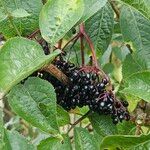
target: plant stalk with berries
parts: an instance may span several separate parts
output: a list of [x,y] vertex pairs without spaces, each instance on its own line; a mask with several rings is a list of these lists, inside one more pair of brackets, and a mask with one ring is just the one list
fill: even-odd
[[[68,43],[62,48],[62,54],[61,54],[53,61],[53,65],[57,67],[67,78],[68,82],[67,84],[59,80],[54,76],[46,72],[41,72],[42,74],[42,78],[47,80],[51,83],[52,83],[55,88],[55,89],[57,96],[57,103],[62,106],[62,107],[68,111],[72,109],[74,109],[78,106],[79,107],[88,106],[91,112],[96,112],[101,115],[101,114],[110,115],[112,119],[114,124],[118,124],[116,123],[121,122],[124,120],[130,120],[130,116],[128,111],[127,109],[128,105],[128,101],[121,101],[116,98],[114,93],[113,92],[111,83],[109,78],[100,67],[97,62],[96,55],[93,44],[88,36],[85,32],[83,22],[80,26],[79,34],[78,32],[70,41],[69,39]],[[76,42],[80,38],[82,63],[80,67],[75,66],[75,64],[66,61],[65,58],[65,53],[64,51],[67,46],[72,42]],[[90,66],[85,65],[84,56],[84,44],[83,42],[84,38],[87,43],[88,43],[91,50],[92,58],[92,65]],[[50,69],[45,69],[46,71],[50,71],[50,73],[52,73]],[[59,48],[61,48],[61,44],[60,43]]]

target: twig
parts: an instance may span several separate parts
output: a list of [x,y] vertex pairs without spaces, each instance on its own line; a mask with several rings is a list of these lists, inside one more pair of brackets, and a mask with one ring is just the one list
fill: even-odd
[[68,131],[68,133],[79,123],[87,117],[91,112],[92,111],[89,111],[80,118],[73,124],[72,125]]
[[14,114],[5,108],[3,109],[4,113],[6,113],[8,116],[13,117],[14,115]]
[[60,39],[58,43],[58,49],[61,49],[62,45],[62,39]]
[[28,39],[29,37],[29,39],[34,37],[36,34],[40,32],[40,30],[38,29],[34,31],[34,32],[27,36]]
[[70,40],[69,40],[63,48],[62,51],[66,48],[69,44],[70,43],[76,39],[78,39],[80,36],[79,32],[76,36],[75,36]]
[[120,12],[117,7],[114,1],[109,0],[110,3],[116,15],[117,19],[121,18],[120,17]]
[[50,74],[54,76],[60,81],[64,84],[66,84],[64,85],[68,84],[69,81],[67,76],[55,66],[52,64],[51,64],[41,69],[43,70],[50,73]]

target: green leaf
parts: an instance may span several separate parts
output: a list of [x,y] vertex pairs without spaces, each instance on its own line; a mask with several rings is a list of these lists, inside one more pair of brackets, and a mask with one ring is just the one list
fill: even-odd
[[57,42],[62,38],[63,38],[66,33],[78,22],[82,15],[84,9],[83,4],[83,0],[49,0],[43,7],[41,12],[40,15],[40,19],[39,23],[42,36],[45,40],[53,45]]
[[54,137],[51,137],[41,141],[42,142],[38,145],[37,149],[40,150],[71,150],[72,148],[71,147],[70,138],[68,136],[64,136],[64,140],[62,141],[61,141],[58,139]]
[[141,99],[137,97],[130,94],[125,93],[125,96],[129,104],[128,108],[129,112],[133,112],[137,106],[138,102],[142,100]]
[[61,106],[57,105],[57,118],[58,124],[59,126],[63,126],[70,123],[70,117],[68,112],[64,110]]
[[89,35],[91,39],[94,44],[95,50],[101,53],[101,56],[105,49],[106,51],[111,40],[114,24],[114,14],[112,9],[109,3],[107,3],[104,7],[88,20],[86,22],[86,30]]
[[36,150],[36,148],[30,143],[28,142],[30,141],[26,141],[28,140],[24,138],[26,137],[24,137],[17,132],[15,131],[5,131],[5,137],[6,135],[5,142],[6,142],[5,145],[4,150],[6,149],[7,150]]
[[80,150],[98,150],[99,148],[95,139],[94,140],[94,136],[89,133],[86,129],[82,128],[75,128],[75,149]]
[[150,8],[149,10],[150,6],[150,1],[148,0],[139,0],[141,1],[137,0],[120,0],[126,4],[128,4],[128,6],[132,7],[139,11],[141,13],[146,17],[150,19]]
[[103,67],[110,62],[110,58],[112,53],[112,48],[110,45],[100,58],[100,63],[102,67]]
[[81,19],[81,21],[85,21],[91,17],[92,16],[98,11],[106,4],[107,0],[89,0],[91,1],[87,0],[84,0],[84,11],[83,15]]
[[149,54],[150,48],[150,20],[147,19],[137,11],[129,7],[123,7],[121,12],[120,21],[121,28],[122,32],[125,42],[132,44],[132,49],[134,50],[133,54],[132,54],[136,61],[139,65],[140,68],[142,64],[142,68],[150,68],[150,52]]
[[[13,37],[17,35],[21,35],[25,36],[32,33],[32,32],[38,28],[39,18],[39,14],[42,7],[42,1],[40,0],[14,0],[1,0],[0,3],[0,10],[4,12],[7,17],[5,17],[5,19],[0,20],[0,30],[6,38],[8,38]],[[27,13],[31,15],[29,16],[30,15],[27,16]],[[24,16],[25,16],[27,17],[23,17]]]
[[136,129],[136,124],[130,121],[124,121],[121,123],[117,124],[118,134],[121,135],[129,135],[133,134],[134,136]]
[[11,15],[12,16],[17,18],[26,17],[30,16],[32,14],[30,14],[25,10],[21,8],[19,9],[17,9],[12,12]]
[[[56,95],[53,87],[50,83],[45,80],[39,79],[41,78],[32,77],[27,80],[24,85],[20,84],[12,88],[7,97],[8,97],[8,101],[11,107],[14,111],[16,113],[24,119],[30,123],[34,126],[37,127],[42,130],[51,134],[58,134],[58,128],[56,120],[56,113],[57,115],[56,106]],[[48,115],[44,112],[40,106],[40,104],[48,105],[49,107],[49,113]]]
[[128,54],[123,63],[122,70],[123,78],[124,80],[128,77],[135,73],[145,70],[147,70],[147,68],[144,63],[141,62],[137,60],[137,57],[133,54],[135,53],[131,54]]
[[59,50],[54,52],[51,54],[46,56],[43,51],[41,46],[37,43],[33,41],[23,38],[16,37],[7,41],[1,49],[0,54],[0,71],[1,69],[0,78],[0,95],[4,94],[10,90],[14,85],[18,83],[23,79],[27,77],[35,71],[39,69],[54,59],[60,52]]
[[135,136],[123,135],[119,135],[109,136],[105,137],[101,144],[100,149],[114,149],[118,148],[122,149],[123,148],[133,150],[142,150],[140,149],[145,150],[143,149],[148,150],[150,145],[150,134],[148,135]]
[[91,122],[94,129],[98,134],[103,136],[112,135],[117,133],[117,127],[112,123],[112,119],[108,116],[102,115],[96,114],[98,113],[94,113],[90,115],[89,118]]
[[144,71],[146,72],[142,72],[136,73],[132,75],[125,80],[126,84],[124,89],[121,92],[133,95],[134,96],[138,97],[148,102],[150,102],[150,71]]

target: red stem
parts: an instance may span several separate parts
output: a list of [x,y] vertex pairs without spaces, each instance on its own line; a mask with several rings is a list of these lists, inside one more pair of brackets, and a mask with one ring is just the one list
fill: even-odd
[[83,35],[80,36],[81,48],[81,52],[82,64],[82,68],[85,64],[84,55],[84,46],[83,39]]
[[84,26],[82,22],[80,26],[80,31],[85,38],[89,45],[89,46],[91,49],[93,60],[93,65],[98,68],[98,65],[96,55],[94,48],[94,46],[88,35],[86,33],[84,29]]

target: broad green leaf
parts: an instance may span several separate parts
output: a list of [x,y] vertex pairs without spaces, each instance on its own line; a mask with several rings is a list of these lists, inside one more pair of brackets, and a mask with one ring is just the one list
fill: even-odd
[[130,121],[124,121],[121,123],[117,124],[118,134],[121,135],[131,135],[131,134],[135,135],[136,128],[136,124]]
[[105,50],[107,50],[109,44],[111,40],[114,24],[114,14],[112,9],[109,3],[106,4],[106,5],[93,16],[88,20],[87,20],[85,24],[86,24],[86,30],[87,32],[94,44],[95,50],[102,54]]
[[150,68],[150,52],[149,54],[150,48],[150,20],[147,19],[137,11],[129,7],[123,7],[121,12],[120,21],[121,28],[122,32],[125,42],[132,44],[132,49],[134,50],[133,54],[132,54],[136,61],[139,65],[140,68],[142,64],[142,68]]
[[[56,120],[56,113],[57,115],[56,106],[56,97],[55,92],[53,87],[50,83],[45,80],[40,79],[35,77],[32,77],[27,80],[24,85],[20,84],[19,84],[12,88],[7,97],[8,97],[8,101],[11,107],[14,111],[16,113],[24,119],[30,123],[34,126],[42,130],[51,134],[57,134],[58,132],[58,128]],[[44,111],[43,112],[39,104],[44,104],[49,106],[49,113],[47,116]]]
[[143,63],[139,61],[138,60],[136,56],[133,54],[135,53],[131,54],[128,54],[125,59],[123,63],[122,70],[123,78],[124,80],[128,77],[135,73],[145,70],[147,70],[147,68],[144,63]]
[[75,128],[74,135],[75,133],[74,137],[75,135],[75,149],[78,150],[98,150],[99,148],[95,139],[94,140],[94,136],[89,133],[86,129],[82,128]]
[[0,54],[0,71],[1,69],[0,76],[0,95],[4,94],[10,90],[14,85],[18,83],[23,79],[27,77],[35,71],[39,69],[43,66],[45,65],[55,58],[60,52],[59,50],[54,52],[51,54],[46,56],[43,51],[41,46],[37,43],[33,41],[23,38],[16,37],[7,41],[1,49]]
[[134,8],[138,10],[140,12],[146,17],[150,19],[150,1],[148,0],[120,0],[129,6]]
[[78,22],[82,15],[84,8],[83,4],[83,0],[49,0],[43,7],[41,12],[40,15],[39,23],[41,32],[42,35],[45,40],[53,45],[57,42],[62,38],[63,38],[66,33]]
[[95,129],[97,133],[102,136],[112,135],[117,133],[117,127],[112,123],[112,119],[108,116],[102,115],[96,114],[98,113],[93,113],[93,114],[89,116],[89,118],[91,122],[94,129],[94,131]]
[[25,137],[24,137],[17,132],[15,131],[5,131],[5,137],[6,135],[5,142],[6,142],[5,145],[4,150],[36,150],[36,149],[30,142],[29,144],[29,140],[28,142],[26,138],[25,140]]
[[70,117],[68,112],[64,110],[61,106],[57,105],[57,118],[58,124],[59,126],[63,126],[70,123]]
[[135,136],[123,135],[114,135],[105,137],[101,144],[100,150],[101,149],[113,149],[115,150],[117,148],[123,149],[124,147],[124,149],[137,150],[148,150],[150,146],[150,134],[148,135]]
[[37,149],[40,150],[71,150],[72,148],[71,147],[70,138],[68,136],[64,136],[64,140],[62,141],[61,141],[58,139],[54,137],[51,137],[41,141],[42,142],[38,145]]
[[26,17],[30,16],[30,14],[25,10],[21,8],[19,9],[17,9],[12,12],[11,15],[12,16],[17,18]]
[[[42,1],[40,0],[2,0],[0,2],[0,10],[4,12],[6,15],[5,19],[0,20],[0,30],[6,38],[15,37],[13,36],[20,35],[25,35],[23,36],[30,34],[36,29],[38,28],[39,16],[40,11],[42,7]],[[31,15],[29,16],[27,16],[27,13]],[[23,17],[24,16],[25,16],[27,17]]]
[[91,17],[92,16],[98,11],[106,4],[107,0],[89,0],[91,1],[87,0],[84,0],[84,11],[83,15],[81,19],[81,21],[85,21]]
[[133,95],[134,96],[138,97],[148,102],[150,102],[150,71],[144,71],[146,72],[142,72],[136,73],[132,75],[125,80],[126,84],[124,89],[121,92]]

